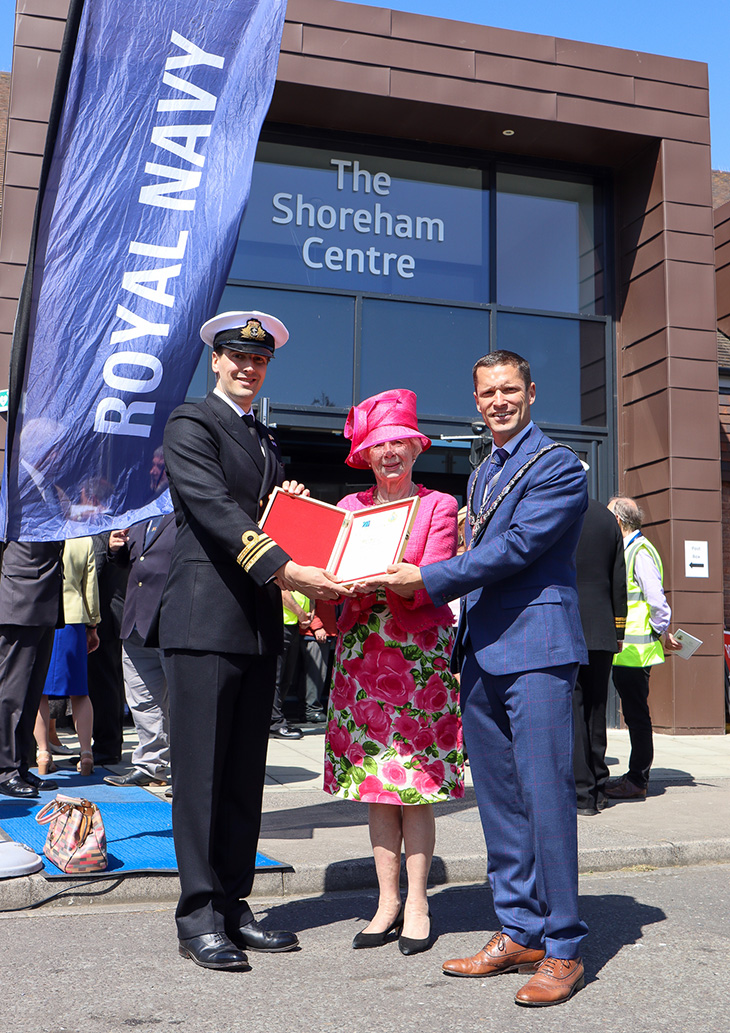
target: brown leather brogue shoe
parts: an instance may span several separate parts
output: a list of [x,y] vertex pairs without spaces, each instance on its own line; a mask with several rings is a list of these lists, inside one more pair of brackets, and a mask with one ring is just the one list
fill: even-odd
[[497,932],[482,950],[472,957],[449,960],[443,963],[442,967],[445,974],[462,977],[487,977],[512,972],[535,972],[545,956],[545,950],[526,948],[513,941],[501,932]]
[[532,977],[515,995],[515,1002],[520,1005],[531,1007],[549,1006],[563,1003],[568,1000],[579,990],[583,988],[585,981],[582,959],[566,960],[546,957],[539,966],[536,973]]
[[629,777],[625,775],[618,779],[609,781],[604,787],[603,791],[606,797],[613,799],[621,799],[625,800],[634,799],[645,799],[647,795],[647,791],[646,787],[639,787],[628,778]]

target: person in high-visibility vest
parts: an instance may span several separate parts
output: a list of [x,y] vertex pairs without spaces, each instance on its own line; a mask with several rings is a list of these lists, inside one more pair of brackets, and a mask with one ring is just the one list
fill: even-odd
[[615,657],[613,663],[613,680],[620,698],[624,719],[628,728],[631,746],[628,772],[619,778],[610,780],[604,787],[604,794],[613,800],[646,799],[653,752],[652,726],[648,702],[651,667],[664,662],[665,652],[680,649],[681,645],[669,631],[671,612],[663,588],[663,566],[658,551],[641,532],[644,515],[636,500],[626,497],[614,497],[607,504],[616,518],[623,537],[627,582],[628,611],[622,650]]

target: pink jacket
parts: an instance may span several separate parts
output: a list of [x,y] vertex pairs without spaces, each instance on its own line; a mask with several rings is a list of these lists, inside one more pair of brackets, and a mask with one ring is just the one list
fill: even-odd
[[[452,496],[418,485],[419,506],[403,559],[411,564],[422,565],[454,557],[457,545],[457,523],[458,503]],[[448,605],[435,607],[424,589],[417,591],[413,599],[405,599],[386,589],[385,593],[388,606],[395,619],[407,632],[414,633],[433,627],[448,627],[454,623],[453,612]],[[358,620],[361,613],[370,609],[376,598],[375,593],[346,600],[338,624],[339,631],[348,631]],[[364,492],[348,495],[337,504],[348,511],[356,511],[374,505],[375,486]]]

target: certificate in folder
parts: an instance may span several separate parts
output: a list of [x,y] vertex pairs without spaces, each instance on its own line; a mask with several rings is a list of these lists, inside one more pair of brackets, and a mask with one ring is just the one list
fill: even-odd
[[291,495],[277,487],[272,494],[260,523],[262,529],[299,564],[317,566],[326,569],[341,583],[351,583],[386,573],[388,565],[401,561],[419,504],[418,496],[351,512],[309,497]]

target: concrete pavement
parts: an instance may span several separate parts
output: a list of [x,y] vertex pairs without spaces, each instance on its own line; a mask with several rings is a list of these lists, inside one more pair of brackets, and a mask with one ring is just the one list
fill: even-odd
[[[655,736],[655,764],[647,800],[615,803],[596,817],[579,817],[579,865],[582,873],[637,867],[660,867],[730,860],[730,736]],[[323,726],[308,725],[299,741],[270,740],[260,851],[292,866],[293,872],[257,874],[254,898],[299,897],[344,889],[364,889],[376,885],[367,829],[367,807],[333,799],[322,792]],[[486,875],[486,856],[474,793],[468,772],[465,799],[436,807],[437,842],[432,874],[433,885],[482,882]],[[174,900],[178,893],[176,876],[137,876],[120,879],[111,877],[90,889],[68,887],[76,902],[103,901]],[[33,905],[61,887],[37,876],[0,881],[0,911]],[[613,776],[626,771],[629,746],[626,731],[609,731],[608,762]],[[125,761],[135,745],[131,729],[125,736]],[[245,778],[245,742],[241,743],[241,771]]]

